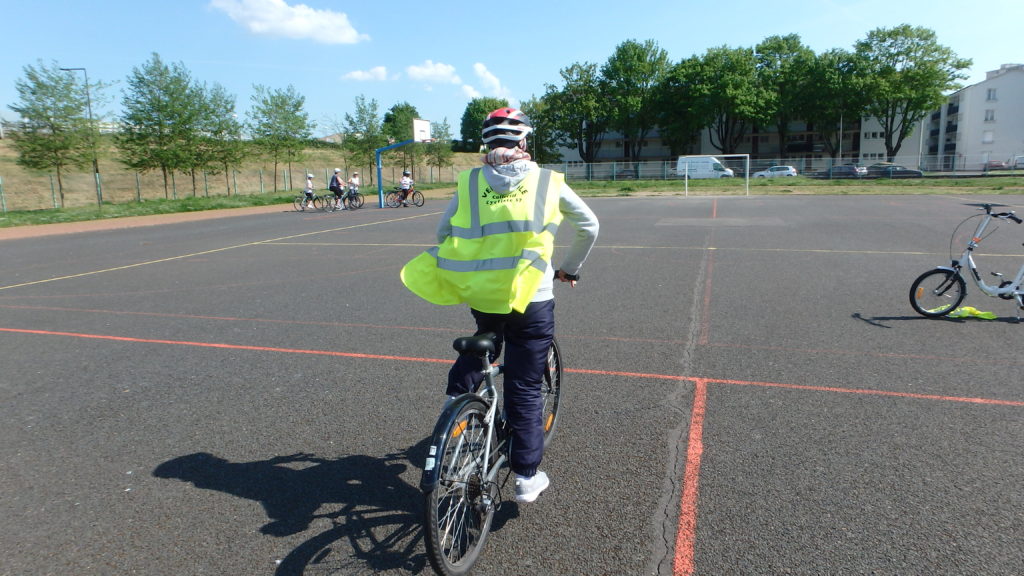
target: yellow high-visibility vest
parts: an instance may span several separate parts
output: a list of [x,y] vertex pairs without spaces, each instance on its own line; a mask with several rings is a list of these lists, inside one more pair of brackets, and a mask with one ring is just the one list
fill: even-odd
[[559,205],[564,178],[562,174],[544,169],[533,170],[511,192],[499,194],[490,189],[480,167],[460,173],[457,192],[459,200],[458,209],[451,219],[452,233],[445,241],[414,258],[403,267],[400,277],[407,288],[429,302],[441,305],[467,304],[473,309],[490,313],[523,312],[530,302],[549,267],[554,248],[554,239],[562,216]]

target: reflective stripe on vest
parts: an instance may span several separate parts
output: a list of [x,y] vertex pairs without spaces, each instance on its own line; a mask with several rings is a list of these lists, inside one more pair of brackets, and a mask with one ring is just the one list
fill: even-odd
[[[559,207],[562,175],[542,168],[528,175],[520,185],[506,194],[482,193],[481,188],[486,182],[479,167],[462,174],[457,191],[459,206],[451,220],[452,233],[441,245],[430,249],[408,263],[402,270],[402,280],[411,291],[435,304],[449,305],[463,303],[483,312],[502,313],[525,310],[540,284],[548,267],[554,248],[554,238],[562,216]],[[484,197],[503,204],[499,208],[483,205]],[[534,201],[532,210],[527,206],[512,203]]]

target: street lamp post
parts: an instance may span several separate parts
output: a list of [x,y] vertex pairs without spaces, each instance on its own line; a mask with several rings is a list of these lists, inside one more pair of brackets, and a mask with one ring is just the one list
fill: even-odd
[[[94,176],[98,205],[102,209],[102,191],[100,174],[98,166],[97,150],[96,147],[95,134],[90,133],[90,142],[92,147]],[[83,67],[74,67],[72,68],[59,68],[63,71],[82,71],[84,75],[88,115],[91,131],[95,129],[91,105],[91,98],[89,86],[87,70]]]

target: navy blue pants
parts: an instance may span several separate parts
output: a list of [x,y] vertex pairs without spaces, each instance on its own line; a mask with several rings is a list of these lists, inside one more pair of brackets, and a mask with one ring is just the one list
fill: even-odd
[[[508,423],[511,429],[510,466],[513,472],[525,476],[533,476],[543,457],[543,402],[541,390],[548,353],[554,334],[554,299],[542,302],[530,303],[523,313],[494,314],[471,310],[478,326],[476,334],[492,332],[498,335],[496,357],[504,349],[504,406]],[[450,370],[447,394],[453,396],[476,390],[483,379],[479,358],[469,355],[460,355]]]

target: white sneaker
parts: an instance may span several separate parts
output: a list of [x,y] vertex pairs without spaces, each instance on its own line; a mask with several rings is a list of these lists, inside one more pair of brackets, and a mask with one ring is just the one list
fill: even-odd
[[548,476],[542,471],[537,471],[535,475],[529,478],[516,474],[515,479],[515,500],[518,502],[529,503],[535,501],[544,490],[547,489],[550,483]]

